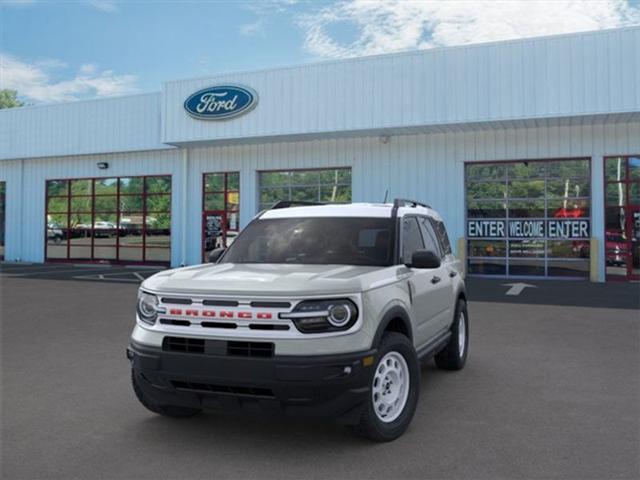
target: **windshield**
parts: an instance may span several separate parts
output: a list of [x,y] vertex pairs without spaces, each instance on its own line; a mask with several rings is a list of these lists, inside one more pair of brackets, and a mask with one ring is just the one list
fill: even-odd
[[251,223],[236,239],[222,259],[222,263],[277,263],[312,264],[336,264],[374,266],[391,266],[391,218],[334,217],[330,218],[314,217],[310,218],[262,219]]

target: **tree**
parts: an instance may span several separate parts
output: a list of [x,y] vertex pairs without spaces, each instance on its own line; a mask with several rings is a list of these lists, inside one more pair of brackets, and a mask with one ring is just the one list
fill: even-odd
[[0,109],[19,107],[23,106],[24,102],[20,101],[17,97],[17,91],[9,89],[2,89],[0,92]]

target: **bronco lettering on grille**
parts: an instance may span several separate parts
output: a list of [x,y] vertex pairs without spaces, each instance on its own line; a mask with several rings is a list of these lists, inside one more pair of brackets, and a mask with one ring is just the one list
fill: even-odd
[[169,309],[169,315],[199,317],[213,318],[230,319],[254,319],[269,320],[273,318],[272,312],[260,312],[242,311],[236,312],[229,310],[204,310],[186,309],[186,310],[175,308]]

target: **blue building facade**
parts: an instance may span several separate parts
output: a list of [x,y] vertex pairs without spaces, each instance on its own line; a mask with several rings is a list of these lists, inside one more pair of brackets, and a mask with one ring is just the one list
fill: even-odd
[[640,277],[640,27],[385,55],[250,72],[230,73],[164,83],[158,93],[0,111],[0,191],[5,261],[158,263],[175,266],[200,263],[209,249],[230,243],[255,214],[280,199],[338,202],[381,202],[386,197],[414,198],[429,203],[444,216],[459,257],[464,257],[469,274],[516,277],[562,277],[600,281]]

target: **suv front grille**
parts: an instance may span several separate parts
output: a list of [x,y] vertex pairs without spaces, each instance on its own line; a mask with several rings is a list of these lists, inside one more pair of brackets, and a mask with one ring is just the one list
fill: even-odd
[[183,337],[171,337],[169,336],[164,338],[162,347],[164,351],[198,354],[204,354],[232,356],[262,358],[270,358],[274,356],[274,344],[269,342],[256,342],[234,341],[212,340],[198,339]]
[[274,344],[266,342],[255,342],[233,341],[229,341],[227,345],[227,355],[232,356],[255,357],[259,357],[268,358],[273,357],[274,351]]
[[201,339],[197,339],[180,337],[165,337],[163,341],[163,350],[169,351],[189,353],[205,353],[205,340]]

